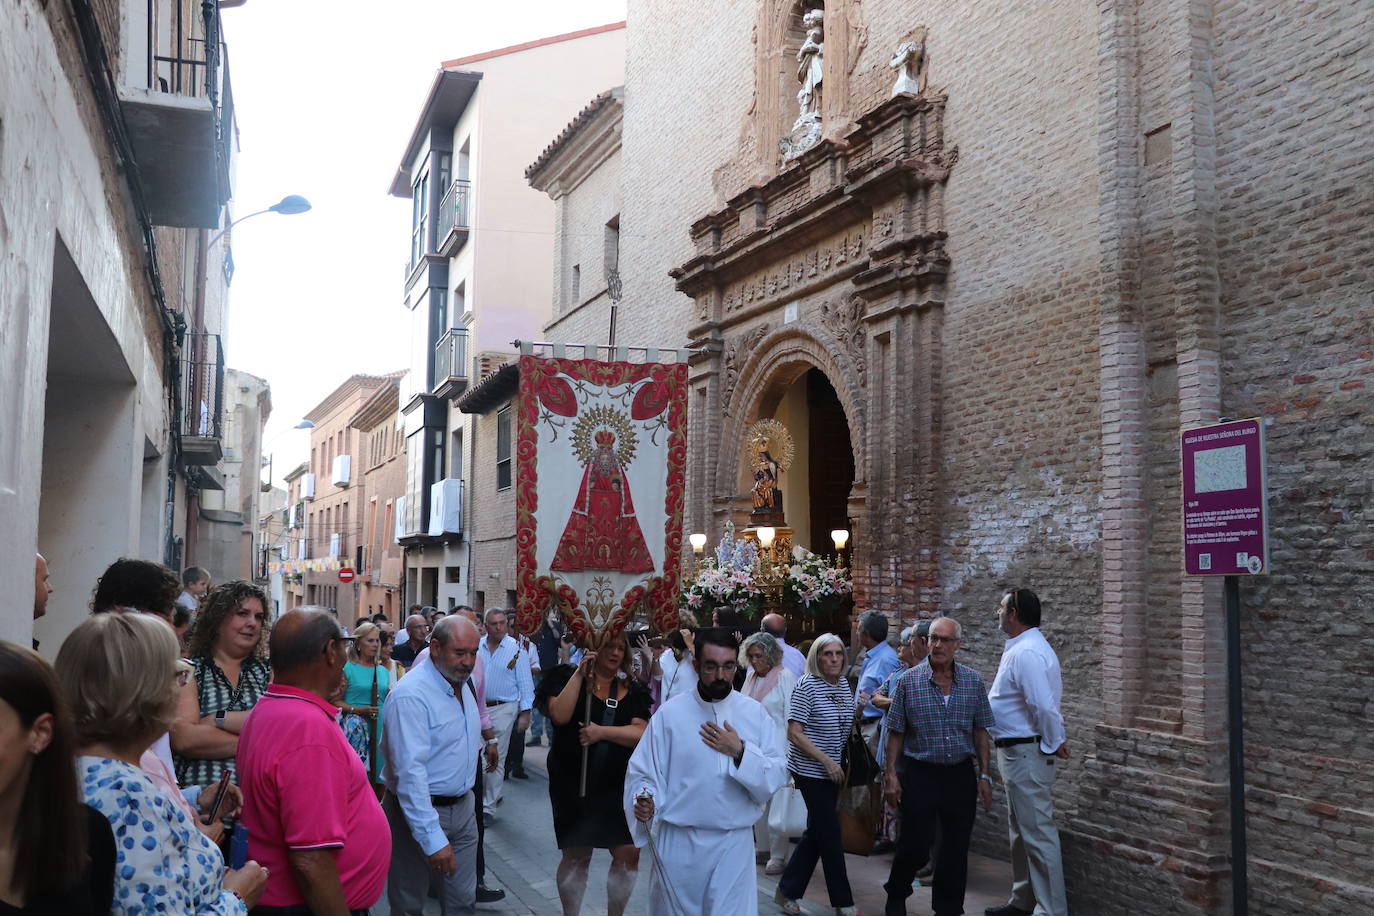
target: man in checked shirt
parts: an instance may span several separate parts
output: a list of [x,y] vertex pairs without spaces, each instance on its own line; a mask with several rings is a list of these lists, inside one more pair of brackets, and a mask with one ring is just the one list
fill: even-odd
[[995,723],[983,679],[974,669],[954,662],[963,634],[958,621],[948,617],[933,620],[928,637],[929,657],[896,680],[886,717],[889,737],[885,751],[884,798],[901,812],[900,836],[888,881],[885,916],[903,916],[916,871],[927,860],[937,820],[943,837],[935,864],[932,900],[935,916],[962,915],[967,878],[969,844],[978,800],[988,810],[992,799],[988,730]]

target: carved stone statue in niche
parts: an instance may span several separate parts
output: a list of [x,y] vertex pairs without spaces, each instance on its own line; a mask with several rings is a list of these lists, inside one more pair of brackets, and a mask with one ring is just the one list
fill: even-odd
[[802,22],[806,32],[804,41],[797,54],[798,66],[797,76],[802,85],[797,95],[799,106],[799,115],[794,127],[800,127],[808,121],[821,121],[824,48],[823,9],[810,9],[803,15]]
[[925,90],[928,65],[925,53],[925,44],[926,30],[920,27],[898,46],[889,66],[898,71],[898,76],[892,90],[892,97],[904,93],[919,94]]
[[806,11],[801,18],[806,36],[797,54],[797,78],[802,85],[797,94],[799,113],[789,133],[780,140],[779,147],[783,161],[790,161],[819,142],[822,136],[822,118],[824,55],[824,9],[817,8]]

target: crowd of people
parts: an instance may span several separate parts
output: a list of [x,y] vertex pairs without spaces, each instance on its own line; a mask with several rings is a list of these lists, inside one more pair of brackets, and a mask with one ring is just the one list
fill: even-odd
[[[976,805],[991,806],[993,749],[1007,800],[1013,877],[1010,899],[988,916],[1068,913],[1051,794],[1057,761],[1067,758],[1058,659],[1040,631],[1041,602],[1029,588],[1006,591],[996,613],[1008,641],[990,691],[977,671],[957,661],[963,627],[951,616],[918,621],[889,644],[888,617],[873,610],[857,616],[849,644],[828,632],[793,648],[780,615],[766,615],[754,632],[729,615],[701,628],[692,620],[662,640],[633,625],[594,651],[579,651],[554,612],[535,635],[513,635],[508,611],[412,607],[399,635],[382,614],[342,626],[330,608],[299,607],[270,620],[268,596],[248,581],[213,584],[203,569],[179,575],[156,563],[121,558],[95,584],[88,617],[67,636],[51,666],[31,649],[0,642],[0,914],[251,914],[277,916],[365,914],[385,895],[394,916],[418,916],[432,897],[444,914],[465,914],[504,895],[485,883],[484,836],[500,815],[506,778],[524,778],[523,750],[548,742],[547,770],[558,896],[565,916],[581,912],[594,849],[608,850],[607,913],[624,914],[648,846],[650,912],[667,916],[756,913],[758,872],[779,876],[775,901],[781,913],[797,913],[818,864],[836,916],[858,913],[844,857],[855,827],[844,819],[846,793],[881,792],[880,815],[861,824],[867,849],[893,852],[884,914],[904,914],[914,886],[929,882],[936,916],[962,914]],[[34,617],[43,614],[51,597],[45,561],[36,559]]]

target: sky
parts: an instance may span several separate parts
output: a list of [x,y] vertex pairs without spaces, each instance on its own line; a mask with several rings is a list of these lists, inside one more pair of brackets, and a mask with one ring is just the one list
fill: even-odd
[[353,373],[379,374],[404,369],[409,318],[403,307],[403,272],[409,244],[409,201],[391,197],[387,190],[441,61],[625,19],[625,0],[511,0],[495,3],[466,0],[394,0],[380,5],[350,0],[251,0],[222,12],[240,141],[233,206],[235,216],[266,208],[290,193],[310,199],[313,210],[299,215],[262,214],[237,226],[232,236],[234,267],[225,344],[227,365],[268,380],[274,406],[264,434],[263,453],[272,456],[274,480],[308,457],[309,432],[292,429],[308,411]]

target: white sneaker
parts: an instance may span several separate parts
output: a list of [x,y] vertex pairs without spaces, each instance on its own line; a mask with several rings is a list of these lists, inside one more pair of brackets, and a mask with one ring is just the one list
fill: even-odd
[[779,905],[780,912],[789,916],[798,916],[801,912],[799,901],[786,898],[779,889],[774,896],[774,902]]

